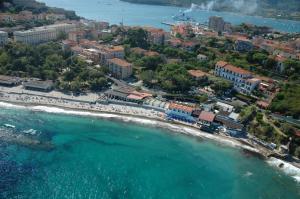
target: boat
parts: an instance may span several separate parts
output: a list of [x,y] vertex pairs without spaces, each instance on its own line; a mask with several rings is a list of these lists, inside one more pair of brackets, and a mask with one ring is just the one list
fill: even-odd
[[195,22],[195,19],[191,18],[193,17],[187,16],[185,12],[180,11],[180,13],[178,15],[172,16],[173,20],[178,21],[184,21],[191,22]]
[[30,130],[24,130],[23,133],[27,134],[34,135],[38,132],[37,131],[33,129],[28,129]]
[[14,125],[8,124],[4,124],[4,126],[8,128],[15,129],[16,127]]

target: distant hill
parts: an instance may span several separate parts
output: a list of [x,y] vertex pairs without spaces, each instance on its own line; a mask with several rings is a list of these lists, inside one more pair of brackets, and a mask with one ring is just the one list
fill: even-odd
[[209,10],[237,12],[245,14],[265,16],[266,17],[272,17],[290,19],[296,20],[300,20],[300,0],[121,0],[124,1],[134,3],[148,4],[167,5],[172,5],[189,7],[192,3],[197,4],[200,8]]
[[79,18],[74,11],[71,11],[60,8],[49,7],[44,4],[45,3],[38,2],[35,0],[0,0],[0,12],[6,12],[17,13],[21,11],[26,10],[31,11],[36,14],[44,12],[49,12],[59,14],[65,14],[68,19],[77,19]]

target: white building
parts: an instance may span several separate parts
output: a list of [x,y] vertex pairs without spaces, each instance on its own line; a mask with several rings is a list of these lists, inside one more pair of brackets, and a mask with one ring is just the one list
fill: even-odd
[[198,54],[197,57],[198,60],[201,61],[207,61],[208,59],[208,57],[207,56],[202,54]]
[[232,82],[233,82],[235,90],[241,93],[247,94],[251,94],[254,89],[259,85],[261,81],[259,79],[253,78],[252,79],[252,74],[248,71],[241,68],[236,67],[223,61],[220,61],[216,63],[215,68],[215,76],[219,76]]
[[8,41],[8,33],[3,31],[0,31],[0,46],[4,46]]
[[72,31],[76,31],[76,24],[71,24],[63,23],[61,24],[57,24],[46,26],[39,27],[32,29],[24,31],[15,31],[14,34],[14,40],[17,42],[22,42],[28,44],[38,44],[40,43],[52,41],[57,39],[61,32],[62,33],[68,33]]

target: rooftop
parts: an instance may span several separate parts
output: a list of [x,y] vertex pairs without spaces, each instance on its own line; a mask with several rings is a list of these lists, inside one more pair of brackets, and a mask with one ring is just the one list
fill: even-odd
[[26,87],[35,88],[47,90],[53,87],[53,82],[51,81],[27,81],[29,82],[25,82],[22,84]]
[[117,58],[112,58],[114,59],[109,59],[109,62],[122,67],[131,67],[129,66],[133,65],[125,60]]
[[224,61],[218,61],[216,65],[223,68],[236,73],[241,74],[249,75],[251,74],[250,71],[248,71],[244,69],[234,66]]
[[170,103],[169,108],[169,109],[173,109],[180,110],[191,113],[194,111],[194,108],[189,106],[178,104],[174,103]]
[[105,50],[111,52],[113,52],[124,51],[124,47],[122,46],[109,46],[105,47]]
[[204,121],[213,122],[215,117],[215,114],[211,112],[202,111],[199,116],[199,119]]
[[198,78],[199,78],[209,75],[207,73],[200,70],[189,70],[188,73],[192,76]]

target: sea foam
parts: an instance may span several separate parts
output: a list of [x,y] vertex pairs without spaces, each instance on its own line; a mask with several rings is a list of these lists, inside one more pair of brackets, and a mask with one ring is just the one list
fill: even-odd
[[[271,157],[267,161],[267,163],[273,167],[274,167],[281,170],[288,175],[293,177],[299,184],[300,182],[300,169],[296,167],[289,163],[279,159]],[[284,165],[281,167],[279,167],[279,165]]]

